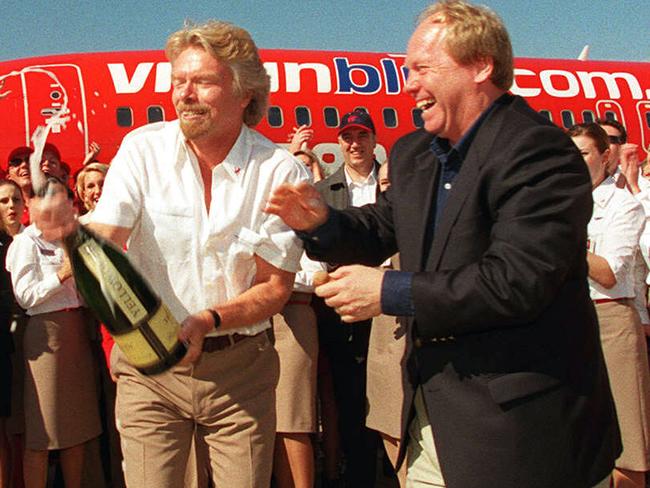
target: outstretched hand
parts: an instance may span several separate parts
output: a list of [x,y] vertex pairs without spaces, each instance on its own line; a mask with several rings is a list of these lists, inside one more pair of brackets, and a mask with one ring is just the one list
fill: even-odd
[[273,193],[267,202],[265,212],[277,215],[290,227],[295,230],[310,231],[318,227],[326,222],[329,211],[320,194],[312,185],[306,182],[302,182],[296,185],[288,184],[280,185]]

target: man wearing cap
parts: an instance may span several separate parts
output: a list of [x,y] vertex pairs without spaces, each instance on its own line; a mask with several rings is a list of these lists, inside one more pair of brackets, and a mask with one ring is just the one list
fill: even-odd
[[[366,380],[366,362],[371,322],[367,320],[359,322],[352,327],[342,323],[338,314],[317,297],[314,302],[318,320],[321,353],[331,369],[339,418],[339,426],[342,450],[346,458],[345,478],[348,486],[362,487],[374,486],[377,438],[377,433],[365,427],[366,402],[365,398]],[[337,210],[349,207],[358,207],[375,202],[378,190],[377,179],[379,165],[374,156],[376,142],[375,127],[369,114],[365,111],[355,110],[344,115],[339,126],[338,141],[343,157],[344,163],[335,173],[315,185],[326,203]]]
[[25,226],[29,224],[29,202],[33,195],[33,191],[30,173],[29,158],[33,151],[30,147],[24,146],[13,149],[9,155],[7,165],[7,179],[15,182],[20,187],[25,205],[22,222]]

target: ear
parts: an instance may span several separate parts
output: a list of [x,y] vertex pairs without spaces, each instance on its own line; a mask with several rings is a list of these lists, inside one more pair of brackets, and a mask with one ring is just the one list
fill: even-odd
[[240,105],[243,110],[247,110],[246,109],[250,103],[253,97],[253,95],[250,91],[246,91],[248,92],[242,93],[240,104]]
[[482,83],[490,79],[492,75],[494,68],[494,62],[492,58],[487,58],[477,61],[474,65],[474,72],[475,70],[474,81],[477,83]]
[[611,151],[608,147],[602,154],[602,164],[605,168],[607,166],[610,160],[611,155]]

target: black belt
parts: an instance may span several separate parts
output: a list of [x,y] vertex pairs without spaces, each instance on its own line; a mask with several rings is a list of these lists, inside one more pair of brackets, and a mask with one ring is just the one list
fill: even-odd
[[253,335],[249,335],[236,333],[225,335],[206,337],[203,342],[202,351],[208,353],[222,350],[230,347],[246,339],[259,336],[262,334],[269,334],[270,328]]

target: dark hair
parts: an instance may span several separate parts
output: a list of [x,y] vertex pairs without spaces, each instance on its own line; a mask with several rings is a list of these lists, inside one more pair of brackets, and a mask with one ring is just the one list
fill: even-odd
[[598,118],[596,121],[597,124],[601,126],[609,126],[614,128],[618,130],[620,134],[621,142],[623,144],[627,142],[627,132],[625,128],[621,123],[616,120],[612,119],[608,119]]
[[45,183],[36,193],[36,197],[44,198],[49,193],[50,187],[57,184],[62,186],[65,190],[67,194],[67,198],[70,200],[74,200],[74,194],[72,190],[60,179],[56,177],[52,176],[47,176]]
[[601,154],[609,149],[609,141],[608,136],[604,129],[599,124],[594,122],[582,123],[574,125],[567,130],[567,134],[571,137],[581,136],[582,135],[591,138],[595,143],[598,150]]

